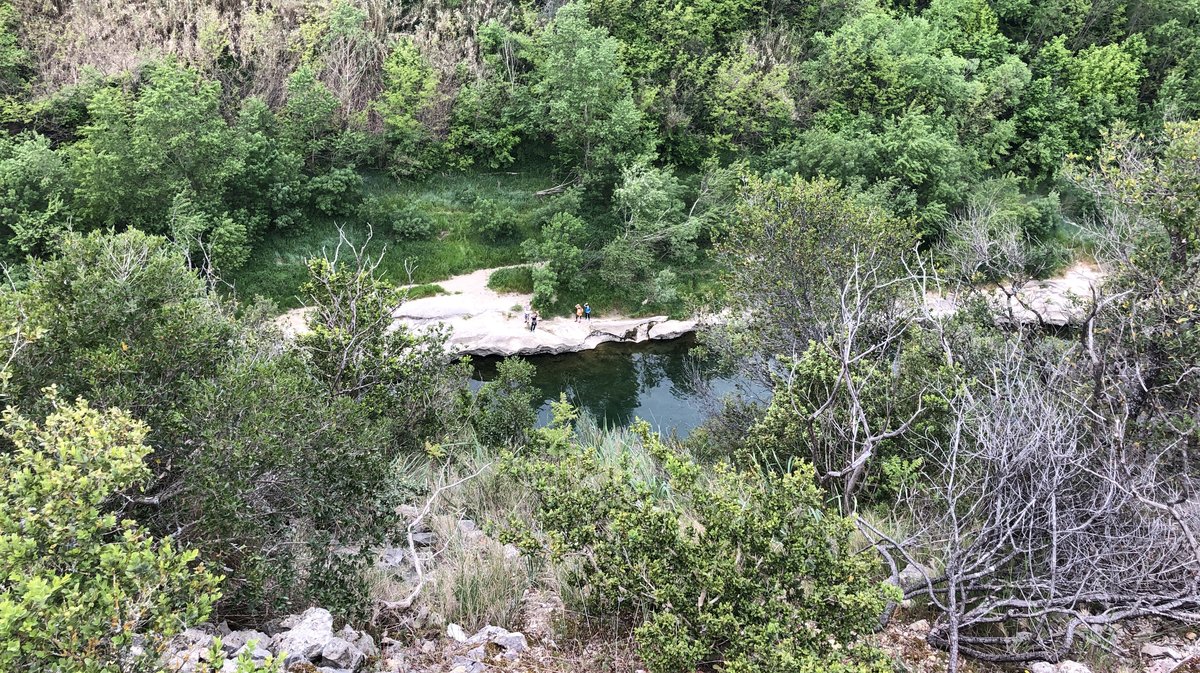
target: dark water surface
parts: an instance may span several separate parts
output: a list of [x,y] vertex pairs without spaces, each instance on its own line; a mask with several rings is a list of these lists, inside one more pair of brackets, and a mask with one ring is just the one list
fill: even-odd
[[[550,402],[558,400],[560,393],[566,392],[568,401],[591,414],[601,425],[618,426],[628,424],[636,418],[647,420],[661,433],[685,435],[701,423],[709,410],[710,403],[742,388],[754,395],[760,390],[735,377],[717,373],[711,364],[688,354],[696,344],[694,337],[634,344],[606,343],[590,351],[552,356],[534,356],[526,358],[536,369],[533,383],[540,393],[539,424],[549,422]],[[475,360],[475,382],[493,380],[499,358],[480,358]]]

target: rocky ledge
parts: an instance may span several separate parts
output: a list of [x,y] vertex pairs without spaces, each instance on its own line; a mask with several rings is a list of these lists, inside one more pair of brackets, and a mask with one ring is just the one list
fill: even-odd
[[485,315],[473,317],[438,321],[450,327],[449,349],[457,354],[476,356],[552,355],[590,350],[603,343],[613,342],[630,343],[674,339],[696,331],[697,320],[671,320],[664,316],[574,322],[570,320],[558,319],[540,322],[535,331],[526,330],[522,320],[503,319],[494,321]]

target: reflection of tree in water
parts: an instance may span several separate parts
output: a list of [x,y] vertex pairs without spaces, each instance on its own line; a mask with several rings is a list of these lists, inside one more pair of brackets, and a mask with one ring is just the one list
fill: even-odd
[[553,365],[562,365],[561,373],[558,366],[538,370],[557,382],[558,388],[549,390],[552,397],[564,389],[573,403],[603,421],[613,424],[626,424],[632,420],[646,393],[663,386],[675,399],[686,399],[696,394],[697,372],[702,369],[687,352],[690,343],[643,344],[633,347],[604,347],[574,356],[554,359]]
[[[702,415],[700,398],[706,393],[711,375],[706,364],[689,355],[688,351],[695,343],[690,340],[630,345],[608,344],[594,350],[576,354],[529,358],[536,368],[534,383],[545,401],[558,400],[560,393],[565,393],[569,402],[604,423],[623,426],[633,420],[644,401],[651,407],[641,410],[640,414],[654,416],[654,400],[664,396],[694,404],[697,416]],[[481,379],[493,377],[494,361],[478,363],[477,372]]]

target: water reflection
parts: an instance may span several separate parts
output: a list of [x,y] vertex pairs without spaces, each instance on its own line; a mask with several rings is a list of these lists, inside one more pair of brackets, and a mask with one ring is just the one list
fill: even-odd
[[[565,392],[569,401],[592,415],[604,425],[626,425],[636,418],[646,419],[661,432],[685,435],[702,422],[707,410],[706,401],[718,399],[739,390],[753,395],[761,392],[740,380],[717,373],[688,352],[695,344],[694,339],[686,338],[671,341],[640,344],[604,344],[594,350],[559,356],[538,356],[527,358],[535,367],[534,385],[540,393],[539,423],[549,421],[549,403]],[[497,358],[476,359],[475,384],[495,377]]]

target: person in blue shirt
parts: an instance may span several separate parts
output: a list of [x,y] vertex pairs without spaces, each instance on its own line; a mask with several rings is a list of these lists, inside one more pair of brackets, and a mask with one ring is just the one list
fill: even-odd
[[589,304],[585,303],[583,307],[584,312],[584,316],[586,320],[590,321],[592,311]]

